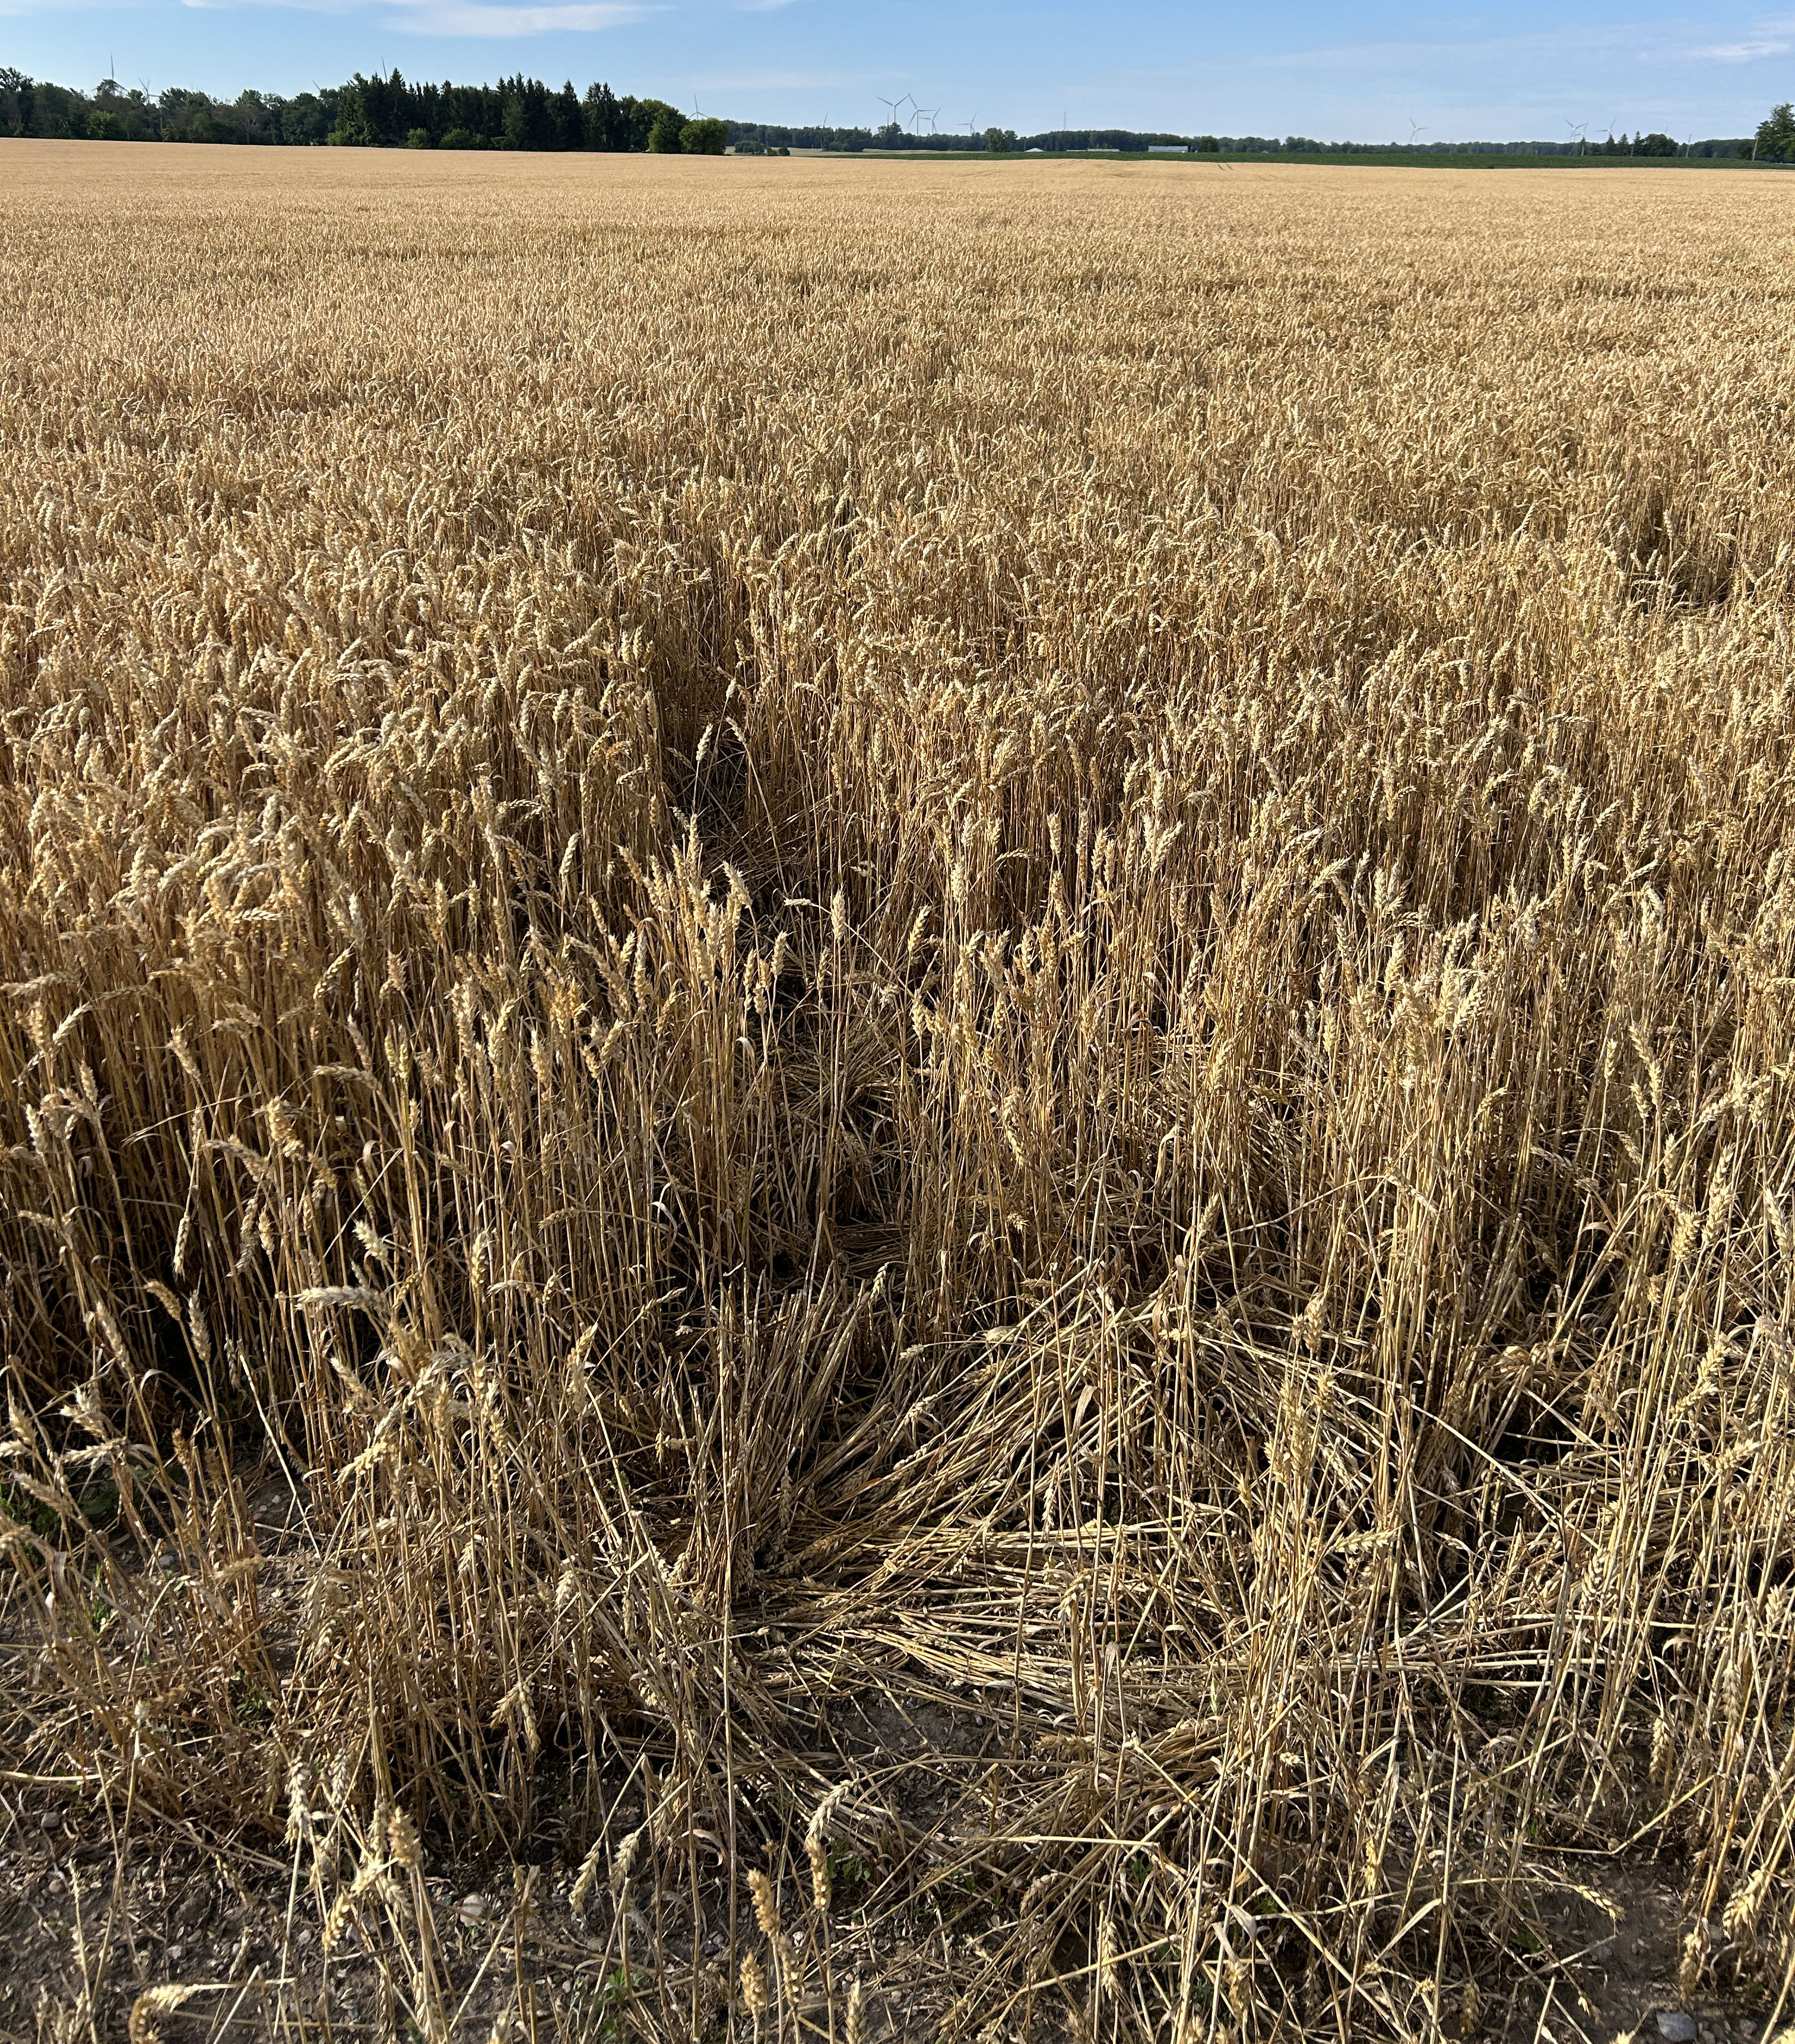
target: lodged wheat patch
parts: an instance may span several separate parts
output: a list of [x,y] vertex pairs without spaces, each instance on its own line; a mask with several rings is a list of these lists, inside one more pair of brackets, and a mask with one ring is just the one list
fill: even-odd
[[[470,2019],[431,1866],[517,1864],[506,1990],[567,2034],[875,2037],[909,2011],[944,2034],[1164,2038],[1475,2034],[1595,1991],[1564,1905],[1648,1864],[1676,1891],[1681,1992],[1771,2011],[1795,1974],[1795,225],[1767,178],[252,154],[6,144],[0,248],[0,1330],[8,1403],[0,1692],[9,1811],[53,1789],[125,1839],[166,1824],[279,1867],[288,1938],[256,2005],[309,2023],[345,1954],[378,1965],[375,2030],[459,2035]],[[134,2038],[194,1987],[117,1949]],[[528,1922],[546,1881],[584,1941],[544,1956]]]

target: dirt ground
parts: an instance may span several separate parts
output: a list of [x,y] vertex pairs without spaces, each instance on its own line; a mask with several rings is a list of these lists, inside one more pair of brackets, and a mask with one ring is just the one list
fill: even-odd
[[[191,1988],[190,2000],[155,2019],[164,2039],[261,2036],[372,2038],[388,2031],[379,1969],[354,1930],[325,1957],[315,1908],[287,1866],[247,1850],[219,1854],[175,1830],[129,1842],[121,1865],[104,1831],[56,1804],[6,1795],[0,1843],[0,2041],[126,2037],[133,2001],[146,1988],[173,1983]],[[525,2035],[517,2011],[537,2011],[537,2037],[617,2038],[622,2000],[616,1938],[602,1935],[594,1919],[571,1908],[571,1867],[452,1868],[428,1874],[456,2035]],[[1767,2044],[1766,2010],[1747,1996],[1678,2000],[1679,1897],[1650,1867],[1634,1865],[1593,1882],[1621,1912],[1616,1923],[1593,1904],[1573,1899],[1562,1911],[1566,1940],[1559,1963],[1535,1982],[1487,1996],[1478,2028],[1484,2035],[1650,2044]],[[946,2005],[952,1960],[926,1947],[880,1951],[867,2007],[873,2037],[932,2036]],[[727,1938],[713,1927],[673,1998],[696,1992],[705,2029],[718,2035],[729,1997]],[[652,2023],[690,2030],[684,2007],[643,2008]],[[655,1926],[637,1913],[630,1927],[639,1952],[652,1944]],[[755,1942],[751,1919],[737,1927],[744,1950]]]
[[[103,1811],[15,1774],[0,1779],[0,2044],[106,2044],[131,2036],[132,2008],[148,1989],[190,1988],[182,2005],[142,2017],[167,2044],[217,2038],[383,2038],[394,2034],[393,2005],[375,1955],[356,1923],[325,1953],[321,1911],[293,1863],[242,1845],[225,1850],[183,1825],[136,1826],[121,1841]],[[577,1854],[555,1858],[551,1825],[536,1865],[426,1865],[436,1959],[457,2038],[621,2040],[632,2013],[651,2034],[724,2036],[726,2015],[751,2028],[733,1999],[740,1954],[763,1945],[744,1896],[732,1954],[721,1896],[706,1896],[696,1956],[677,1896],[655,1919],[631,1906],[626,1938],[602,1880],[579,1913],[571,1908]],[[1795,2044],[1752,1990],[1679,1998],[1682,1900],[1674,1871],[1645,1860],[1566,1862],[1559,1938],[1550,1961],[1487,1988],[1470,2035],[1566,2044]],[[871,1927],[844,1920],[835,2002],[842,2011],[850,1978],[863,1979],[867,2041],[934,2038],[979,1957],[977,1935],[907,1934],[887,1915]],[[940,1772],[921,1763],[949,1753],[975,1760],[993,1733],[980,1714],[869,1693],[838,1701],[830,1732],[844,1764],[877,1755],[890,1767],[886,1782],[912,1829],[924,1831],[946,1817]],[[262,1482],[251,1500],[275,1575],[302,1546],[299,1501],[282,1482]],[[1032,2038],[1071,2040],[1081,2031],[1075,2000],[1037,2005]],[[30,1651],[10,1626],[0,1641],[10,1687],[27,1681]],[[830,2034],[824,1997],[813,1989],[809,2009],[820,2037]],[[1712,1925],[1716,1977],[1731,1978],[1724,1935]],[[642,1954],[678,1951],[671,1966],[644,1967]],[[855,1915],[852,1882],[836,1896],[844,1920]],[[628,1831],[641,1812],[619,1804],[617,1827]]]

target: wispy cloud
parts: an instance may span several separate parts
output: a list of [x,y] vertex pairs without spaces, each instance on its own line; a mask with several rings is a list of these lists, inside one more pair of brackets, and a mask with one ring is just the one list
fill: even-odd
[[1662,22],[1566,24],[1559,28],[1455,40],[1393,41],[1266,52],[1247,60],[1255,68],[1275,71],[1316,68],[1386,74],[1450,65],[1585,56],[1614,61],[1629,57],[1637,62],[1698,60],[1742,64],[1787,54],[1795,47],[1795,18],[1761,18],[1733,39],[1693,45]]
[[856,82],[840,76],[796,71],[767,70],[697,77],[690,82],[696,89],[703,92],[843,89]]
[[1696,48],[1687,53],[1694,59],[1730,63],[1748,63],[1789,52],[1793,44],[1786,39],[1758,38]]
[[392,25],[405,33],[424,35],[503,40],[552,33],[597,32],[637,21],[660,10],[628,0],[547,0],[547,4],[495,4],[493,0],[402,0]]
[[[1103,104],[1132,124],[1220,127],[1224,106],[1232,131],[1402,137],[1416,120],[1434,136],[1559,136],[1586,123],[1598,136],[1608,124],[1705,136],[1745,133],[1762,116],[1750,106],[1766,88],[1750,83],[1759,60],[1785,63],[1795,46],[1795,17],[1786,4],[1715,4],[1662,18],[1496,21],[1482,12],[1451,21],[1416,12],[1386,40],[1243,49],[1229,61],[1111,73],[1101,81]],[[1175,94],[1217,113],[1172,121],[1155,111]]]
[[[380,19],[382,27],[402,33],[491,40],[563,33],[598,33],[667,12],[665,0],[385,0],[385,14],[376,17],[364,0],[178,0],[182,8],[198,13],[222,13],[251,10]],[[0,0],[0,18],[56,13],[67,8],[117,6],[121,0]],[[122,0],[125,6],[143,6],[146,0]]]
[[1641,50],[1650,32],[1619,26],[1574,25],[1559,29],[1452,40],[1392,41],[1268,52],[1247,60],[1252,67],[1274,71],[1314,67],[1389,73],[1443,64],[1459,67],[1470,62],[1563,55],[1573,52],[1611,55],[1626,49]]

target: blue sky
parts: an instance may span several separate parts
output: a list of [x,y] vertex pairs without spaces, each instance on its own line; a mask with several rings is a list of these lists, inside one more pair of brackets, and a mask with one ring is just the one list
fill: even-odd
[[1659,13],[1635,0],[1444,12],[1417,0],[1340,6],[1312,0],[1266,0],[1250,6],[1150,0],[1024,6],[1020,0],[0,0],[0,60],[39,76],[90,87],[111,67],[125,85],[185,83],[229,97],[246,83],[289,93],[374,68],[470,82],[521,69],[557,83],[566,76],[745,118],[869,124],[883,117],[878,94],[939,107],[941,128],[999,124],[1024,132],[1062,124],[1362,139],[1469,139],[1564,136],[1570,123],[1703,136],[1748,133],[1774,102],[1795,97],[1795,1]]

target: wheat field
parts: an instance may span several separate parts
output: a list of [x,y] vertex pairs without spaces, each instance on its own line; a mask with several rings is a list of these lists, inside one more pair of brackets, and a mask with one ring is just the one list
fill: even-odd
[[[367,2037],[1205,2039],[1597,2036],[1616,1915],[1650,1886],[1670,1898],[1661,2003],[1776,2028],[1795,1981],[1795,222],[1774,179],[1043,164],[436,157],[6,144],[0,189],[0,1326],[8,1402],[0,1643],[0,1878],[85,1911],[24,2035]],[[132,1869],[179,1839],[278,1904],[279,1936],[222,1965],[131,1930]]]

